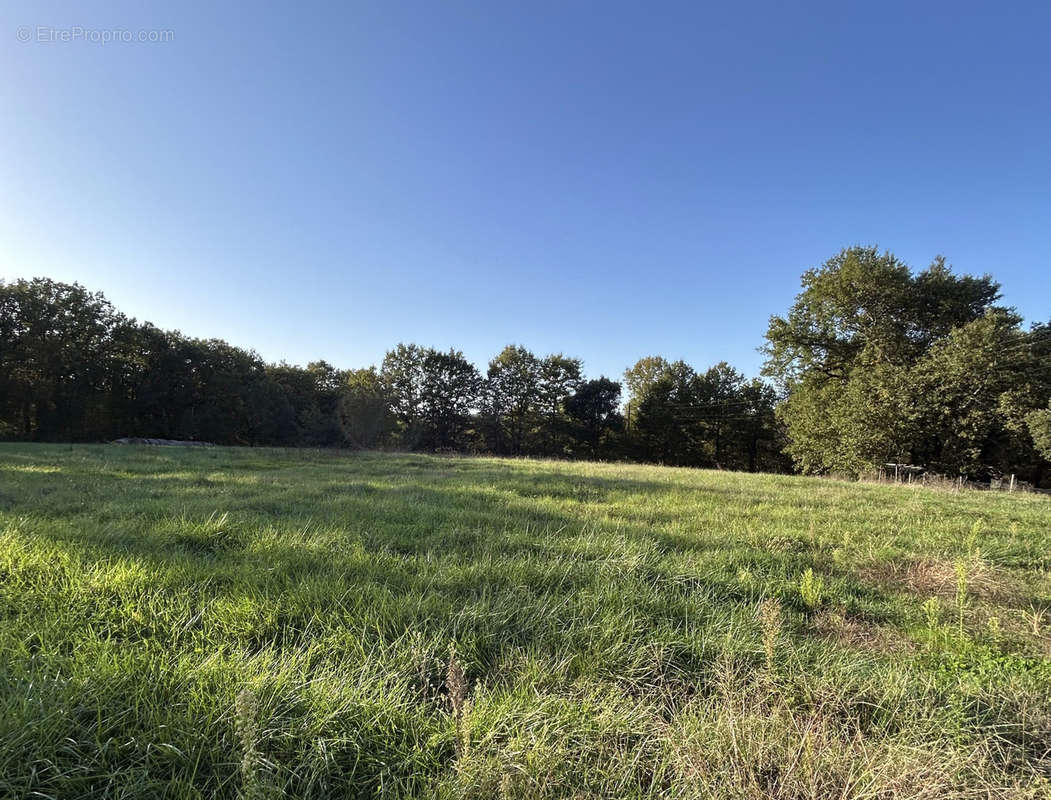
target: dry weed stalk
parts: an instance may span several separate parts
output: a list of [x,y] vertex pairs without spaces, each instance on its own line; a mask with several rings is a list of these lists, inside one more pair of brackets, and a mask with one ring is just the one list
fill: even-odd
[[470,748],[470,739],[466,719],[469,715],[471,707],[471,702],[467,697],[467,687],[465,674],[461,663],[457,657],[455,645],[450,645],[450,656],[446,678],[446,685],[450,707],[456,726],[456,733],[455,746],[458,759],[462,761],[468,757]]
[[774,664],[777,640],[781,629],[781,604],[776,598],[767,598],[761,604],[759,610],[759,619],[762,627],[767,673],[772,677],[775,668]]

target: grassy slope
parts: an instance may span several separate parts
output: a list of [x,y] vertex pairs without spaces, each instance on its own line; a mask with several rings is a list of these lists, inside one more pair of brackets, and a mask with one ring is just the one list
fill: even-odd
[[[1051,500],[1033,496],[950,493],[787,477],[592,464],[224,449],[2,446],[0,457],[0,796],[107,797],[359,796],[864,797],[1051,797],[1051,609],[1051,527]],[[450,645],[466,682],[461,713],[450,714]],[[804,604],[799,584],[808,567],[824,585],[815,609]]]

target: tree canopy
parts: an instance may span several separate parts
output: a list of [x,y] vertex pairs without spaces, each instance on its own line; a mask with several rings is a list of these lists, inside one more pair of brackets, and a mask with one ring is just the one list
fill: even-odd
[[951,474],[986,475],[1011,471],[1032,471],[1039,460],[1025,424],[1026,414],[1046,403],[1051,385],[1047,378],[1046,359],[1038,350],[1041,328],[1023,332],[1019,315],[999,305],[1000,289],[990,276],[956,276],[940,256],[927,269],[915,274],[892,254],[868,247],[854,247],[842,251],[819,268],[804,272],[801,291],[786,316],[772,316],[766,337],[764,374],[776,380],[787,396],[777,411],[788,433],[787,451],[802,471],[858,474],[890,462],[908,462]]

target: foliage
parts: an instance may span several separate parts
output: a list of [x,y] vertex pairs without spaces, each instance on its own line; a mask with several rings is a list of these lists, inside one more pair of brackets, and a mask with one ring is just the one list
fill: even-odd
[[1036,447],[1046,460],[1051,460],[1051,407],[1031,412],[1027,417],[1028,429]]
[[389,398],[384,383],[374,368],[349,371],[340,395],[339,414],[342,430],[347,441],[356,448],[365,449],[375,448],[383,442],[392,429],[393,423]]
[[914,448],[922,454],[921,459],[937,471],[950,473],[981,474],[986,465],[993,463],[1006,473],[1026,457],[1026,448],[1031,451],[1031,443],[1011,435],[1004,405],[1014,399],[1008,395],[1027,379],[1030,362],[1025,333],[1019,329],[1020,317],[1002,310],[991,310],[975,320],[955,328],[934,343],[912,369],[912,380],[918,431]]
[[134,332],[134,325],[98,293],[89,292],[79,285],[68,285],[45,279],[0,284],[0,415],[19,438],[36,435],[40,438],[76,440],[93,437],[110,411],[120,415],[126,412],[127,385],[145,365],[141,362],[124,365],[121,355],[135,349],[125,343],[125,337]]
[[542,365],[540,360],[522,345],[508,345],[502,352],[489,362],[485,387],[485,412],[491,422],[492,439],[491,444],[494,452],[504,452],[516,455],[522,453],[527,434],[539,415],[540,389]]
[[777,397],[774,388],[759,380],[747,381],[743,375],[723,361],[700,374],[683,361],[669,362],[659,357],[645,357],[625,372],[625,382],[633,391],[630,402],[633,439],[638,458],[668,464],[756,470],[780,471],[786,466],[780,455],[780,429],[775,417]]
[[525,453],[566,455],[571,451],[572,432],[567,427],[566,404],[581,384],[581,362],[558,353],[540,359],[522,345],[509,345],[490,362],[483,390],[482,420],[486,428],[489,448],[492,452],[516,455]]
[[469,423],[471,411],[477,407],[481,378],[476,368],[466,360],[461,352],[451,349],[447,352],[428,350],[423,360],[423,377],[420,400],[422,416],[428,427],[427,435],[433,449],[455,449],[464,446],[463,435]]
[[860,474],[890,462],[919,464],[939,472],[985,476],[1018,471],[1038,480],[1041,468],[1024,420],[1031,411],[1046,404],[1051,394],[1051,351],[1045,346],[1042,326],[1025,333],[1015,312],[995,305],[1000,287],[989,277],[955,276],[941,257],[917,275],[890,253],[881,253],[875,248],[853,247],[803,275],[803,290],[786,316],[772,316],[767,333],[765,373],[783,385],[788,400],[777,410],[788,434],[787,450],[802,471]]
[[821,604],[824,594],[824,580],[820,576],[816,576],[812,568],[808,568],[801,577],[799,586],[800,596],[805,607],[810,610],[814,610]]
[[380,373],[387,394],[391,403],[391,412],[400,425],[403,437],[409,445],[415,444],[419,432],[418,428],[422,419],[422,401],[424,378],[424,361],[427,355],[427,350],[417,345],[400,343],[392,350],[387,352],[383,360]]
[[597,457],[607,452],[614,446],[612,441],[616,434],[623,429],[624,420],[619,411],[621,390],[620,384],[603,376],[597,379],[581,382],[574,393],[565,402],[566,412],[575,433],[573,438],[581,444],[587,456]]
[[[81,287],[40,279],[0,285],[0,438],[49,441],[94,441],[126,436],[205,441],[222,444],[446,450],[488,450],[501,453],[601,458],[624,455],[618,437],[623,423],[616,407],[619,385],[602,378],[568,409],[583,381],[581,361],[558,353],[539,358],[522,346],[509,346],[491,362],[486,379],[456,350],[441,352],[415,344],[399,344],[386,354],[379,369],[340,370],[324,360],[306,365],[266,364],[255,354],[219,340],[197,340],[130,319],[117,312],[102,296]],[[606,400],[588,410],[593,397],[597,385]]]

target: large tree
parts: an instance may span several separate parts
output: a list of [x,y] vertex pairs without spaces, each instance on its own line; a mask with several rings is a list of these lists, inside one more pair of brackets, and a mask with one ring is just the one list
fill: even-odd
[[774,387],[759,378],[754,378],[740,387],[738,396],[743,402],[739,409],[740,417],[735,420],[730,430],[733,447],[731,451],[732,459],[727,461],[727,466],[733,469],[745,469],[749,471],[782,472],[789,470],[790,461],[784,453],[784,431],[776,416],[776,410],[780,399]]
[[536,421],[541,400],[542,363],[532,352],[520,345],[509,345],[489,362],[484,389],[486,414],[490,421],[494,449],[498,452],[509,452],[516,455],[523,451],[530,428]]
[[566,455],[571,447],[572,434],[566,411],[566,403],[582,381],[582,363],[580,359],[569,357],[558,353],[546,356],[541,362],[541,371],[539,391],[539,439],[538,446],[546,453],[559,456]]
[[101,293],[91,292],[78,284],[67,284],[41,278],[0,285],[0,431],[22,438],[78,440],[108,436],[114,385],[121,372],[121,343],[135,324],[115,310]]
[[629,426],[633,426],[636,421],[636,411],[649,389],[659,380],[668,374],[672,366],[663,356],[646,356],[641,358],[624,372],[624,385],[627,390],[627,421]]
[[1026,459],[1020,455],[1029,446],[1023,419],[1044,390],[1032,385],[1030,342],[1012,311],[996,306],[1000,287],[989,277],[955,276],[941,257],[917,275],[890,253],[857,246],[840,252],[821,267],[803,273],[803,290],[786,316],[773,316],[767,334],[765,373],[777,379],[789,396],[779,410],[788,432],[788,451],[803,471],[860,473],[890,461],[913,461],[946,472],[975,474],[1006,469]]
[[732,446],[731,432],[734,425],[746,417],[748,401],[740,395],[746,380],[741,373],[723,361],[694,378],[693,396],[695,405],[692,413],[710,447],[705,457],[717,468],[727,464],[728,444]]
[[704,446],[700,435],[701,427],[697,420],[696,372],[684,361],[668,362],[660,357],[647,357],[625,372],[626,382],[632,387],[631,406],[631,431],[637,456],[642,459],[677,465],[701,465],[704,461]]
[[383,360],[379,374],[390,403],[390,408],[397,427],[397,436],[401,445],[412,449],[420,444],[424,434],[422,398],[425,378],[424,362],[430,350],[419,345],[399,343],[395,348],[387,352]]
[[888,252],[880,253],[876,247],[854,247],[843,250],[820,267],[803,273],[802,290],[786,317],[772,316],[767,334],[765,373],[783,381],[819,376],[825,379],[847,381],[853,368],[878,362],[907,367],[940,336],[983,315],[999,297],[999,286],[989,277],[955,276],[939,256],[928,269],[914,276],[907,265]]
[[355,448],[368,449],[381,444],[392,428],[393,420],[390,410],[390,400],[383,382],[374,367],[350,371],[346,374],[345,383],[341,390],[338,412],[340,424],[347,442]]
[[566,411],[574,427],[574,439],[583,445],[583,454],[593,458],[603,455],[603,447],[608,437],[623,428],[623,419],[619,411],[621,385],[603,376],[597,379],[581,382],[574,393],[566,402]]
[[427,439],[432,448],[437,450],[461,448],[465,443],[464,434],[470,420],[471,413],[478,405],[481,378],[476,367],[467,360],[460,351],[452,349],[446,352],[428,350],[423,360],[423,379],[421,388],[420,403],[423,418],[427,425]]
[[642,359],[626,372],[626,381],[633,386],[631,438],[637,458],[670,464],[737,469],[782,469],[784,465],[778,454],[781,444],[780,428],[775,417],[777,394],[773,387],[758,379],[747,381],[741,373],[723,361],[700,373],[682,361],[670,362],[657,355]]

